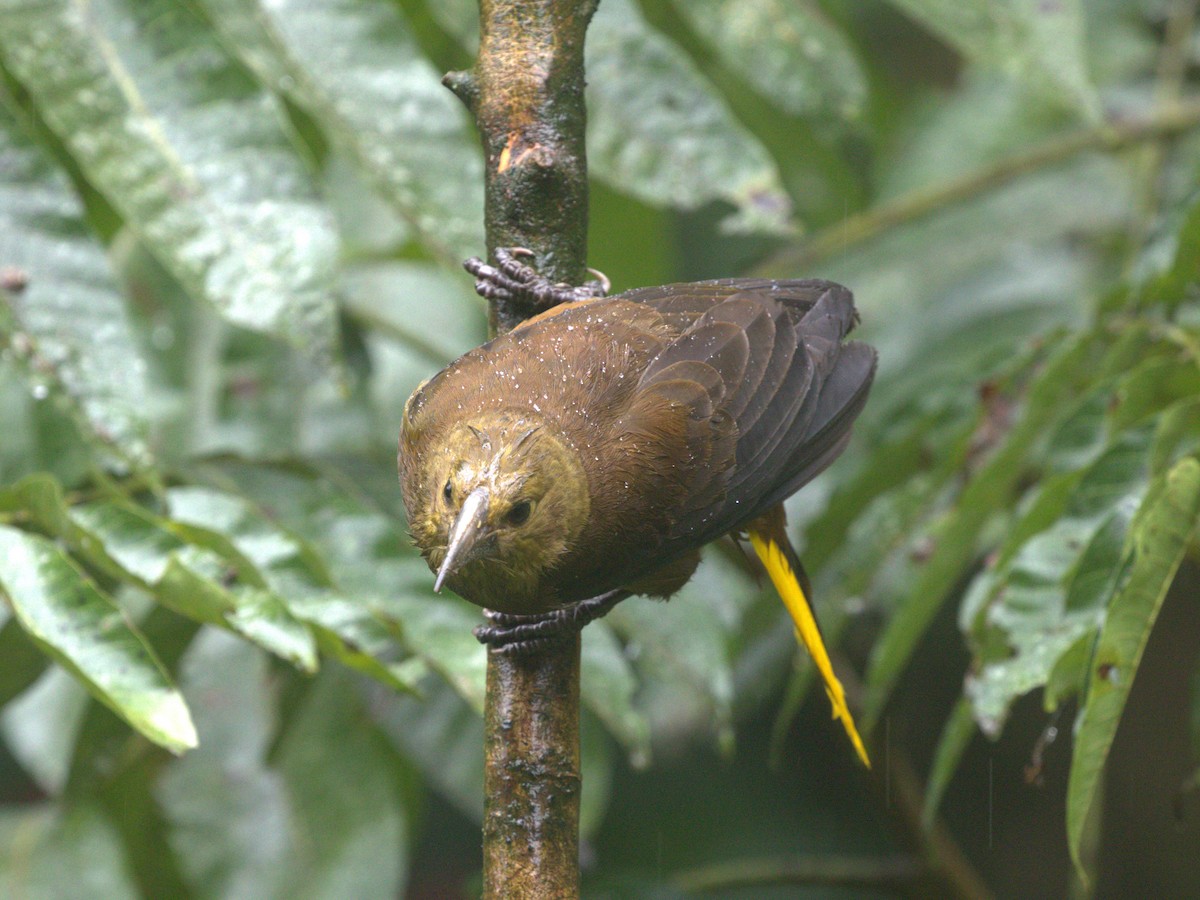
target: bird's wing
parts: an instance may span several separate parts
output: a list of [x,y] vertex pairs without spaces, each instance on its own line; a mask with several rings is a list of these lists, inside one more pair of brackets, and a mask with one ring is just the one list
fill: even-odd
[[679,507],[669,541],[681,545],[704,543],[755,518],[791,494],[829,465],[844,448],[852,423],[861,410],[874,373],[875,352],[866,345],[842,342],[857,320],[851,293],[839,285],[822,281],[769,282],[732,280],[640,290],[621,295],[624,299],[651,305],[673,324],[686,326],[646,369],[639,385],[648,391],[687,366],[704,365],[721,380],[720,398],[712,421],[722,429],[726,420],[734,425],[735,445],[731,461],[692,474],[692,489]]

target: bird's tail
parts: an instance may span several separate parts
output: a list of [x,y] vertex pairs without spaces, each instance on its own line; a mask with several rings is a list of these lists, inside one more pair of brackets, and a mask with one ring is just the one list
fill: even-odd
[[834,719],[840,719],[854,748],[865,765],[870,768],[869,758],[846,702],[844,689],[835,674],[812,608],[801,580],[806,581],[797,556],[787,537],[782,505],[751,523],[748,530],[751,543],[793,619],[798,639],[807,649],[822,678],[826,692],[832,705]]

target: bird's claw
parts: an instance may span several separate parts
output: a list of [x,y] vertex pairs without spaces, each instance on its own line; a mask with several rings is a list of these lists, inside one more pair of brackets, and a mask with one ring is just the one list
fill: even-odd
[[567,639],[592,621],[605,615],[622,600],[630,596],[628,591],[614,590],[561,609],[534,615],[516,615],[487,610],[483,613],[490,624],[476,627],[473,632],[477,639],[495,652],[513,655],[523,655],[543,649]]
[[525,301],[539,310],[545,310],[559,304],[604,297],[611,285],[607,277],[593,269],[587,270],[598,277],[579,286],[551,282],[532,267],[520,261],[520,257],[532,257],[534,253],[526,248],[499,248],[495,250],[496,266],[489,265],[476,256],[463,262],[465,269],[476,278],[475,291],[489,301]]

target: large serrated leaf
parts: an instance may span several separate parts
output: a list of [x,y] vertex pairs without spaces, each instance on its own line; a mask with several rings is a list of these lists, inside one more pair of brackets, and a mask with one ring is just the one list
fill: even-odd
[[724,63],[786,111],[798,115],[820,115],[851,119],[859,117],[866,95],[866,80],[846,38],[822,13],[815,3],[793,0],[674,0],[675,7],[716,50]]
[[1097,98],[1088,74],[1084,38],[1083,0],[1060,0],[1051,4],[1028,0],[891,0],[892,4],[908,13],[945,39],[968,58],[1019,79],[1036,91],[1090,116],[1098,112]]
[[477,255],[483,247],[483,169],[478,143],[468,125],[465,110],[440,83],[440,74],[424,59],[402,15],[393,4],[376,0],[334,0],[317,4],[294,0],[251,2],[244,0],[202,0],[225,40],[267,82],[299,103],[325,128],[330,138],[369,176],[419,234],[422,241],[445,260],[456,263],[465,255]]
[[67,399],[86,435],[138,466],[149,462],[148,436],[149,424],[142,399],[146,394],[145,366],[133,336],[127,312],[102,249],[83,223],[83,207],[64,174],[53,166],[22,130],[0,91],[0,264],[9,272],[7,289],[0,287],[0,346],[7,346],[20,362],[35,398],[42,399],[51,391]]
[[596,176],[617,189],[655,205],[691,210],[714,200],[725,200],[738,210],[724,225],[733,230],[780,232],[790,231],[791,205],[774,164],[762,145],[735,120],[725,104],[678,47],[651,30],[630,0],[604,0],[591,23],[587,51],[589,125],[588,158]]
[[90,179],[192,296],[210,301],[233,323],[281,336],[320,355],[332,346],[334,305],[330,286],[336,246],[331,214],[317,202],[309,180],[286,138],[280,105],[223,52],[206,23],[185,4],[161,0],[1,0],[0,5],[0,48],[5,64],[31,94],[37,108]]
[[1082,877],[1087,878],[1080,852],[1087,822],[1094,803],[1101,775],[1152,627],[1200,517],[1200,462],[1190,458],[1181,461],[1151,489],[1133,524],[1131,539],[1133,556],[1127,575],[1110,604],[1092,656],[1084,702],[1077,717],[1067,797],[1067,836],[1071,855]]
[[986,572],[978,578],[963,603],[963,616],[971,627],[970,641],[976,648],[976,662],[966,680],[965,691],[981,729],[991,737],[998,735],[1012,702],[1029,691],[1046,684],[1059,661],[1083,636],[1095,630],[1125,564],[1125,539],[1149,477],[1149,430],[1143,429],[1122,436],[1075,484],[1062,515],[1049,528],[1029,538],[1001,569]]
[[51,655],[75,674],[99,699],[146,737],[177,754],[196,745],[196,732],[183,699],[166,674],[150,646],[111,599],[99,591],[53,542],[0,524],[0,588],[24,629]]
[[1092,377],[1098,343],[1094,336],[1083,335],[1060,347],[1033,382],[1023,412],[988,460],[978,469],[952,508],[931,532],[932,551],[911,588],[910,597],[893,618],[873,651],[867,678],[868,693],[863,718],[863,728],[869,730],[880,715],[894,685],[921,636],[977,550],[978,537],[990,515],[1007,501],[1027,462],[1026,454],[1060,412],[1061,405]]

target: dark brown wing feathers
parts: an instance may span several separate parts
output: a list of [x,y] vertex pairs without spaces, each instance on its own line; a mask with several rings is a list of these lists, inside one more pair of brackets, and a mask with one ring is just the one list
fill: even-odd
[[[729,280],[635,291],[623,297],[652,306],[669,318],[693,317],[693,323],[648,368],[642,383],[666,365],[679,366],[686,360],[706,363],[723,378],[725,400],[717,408],[731,418],[736,432],[735,465],[723,472],[708,472],[679,509],[667,543],[679,546],[705,542],[743,525],[791,495],[830,464],[844,448],[852,423],[861,410],[874,373],[875,352],[865,345],[841,342],[857,321],[851,293],[839,285],[821,281],[782,282]],[[745,336],[748,352],[745,360],[730,352],[729,325]]]

